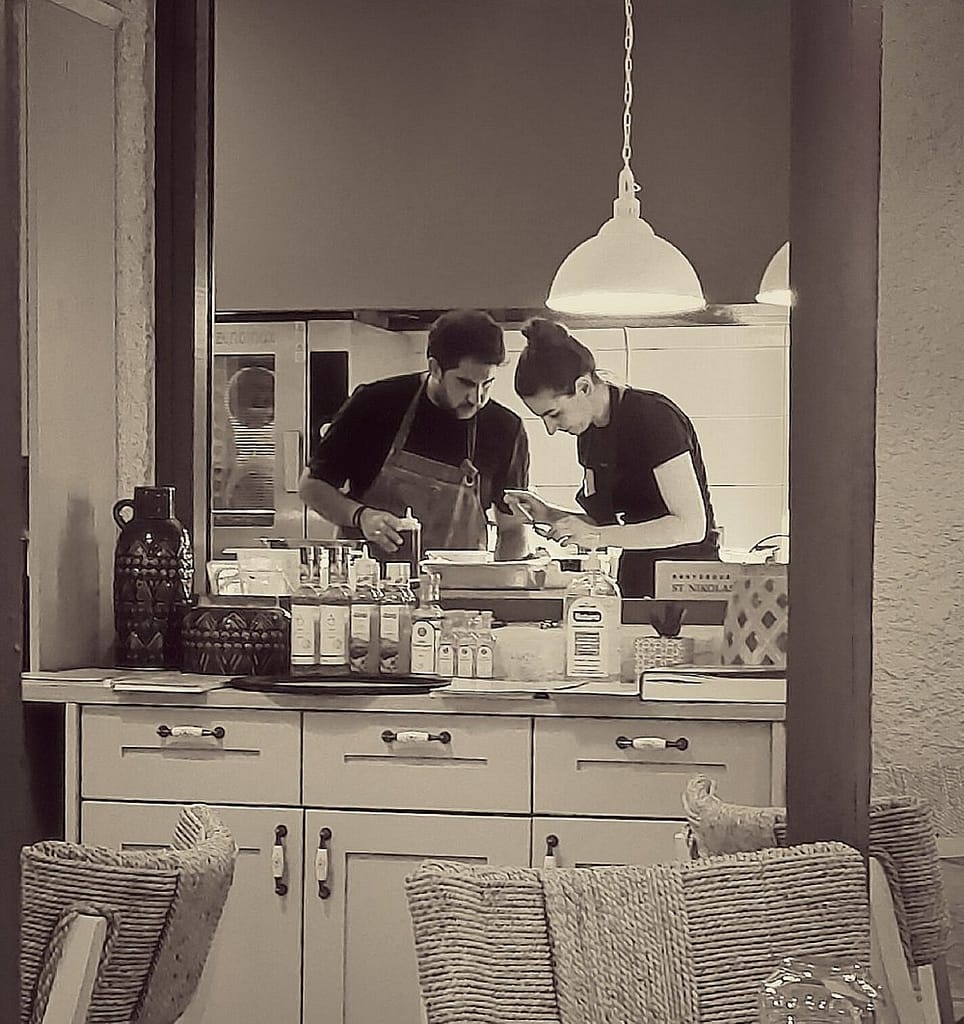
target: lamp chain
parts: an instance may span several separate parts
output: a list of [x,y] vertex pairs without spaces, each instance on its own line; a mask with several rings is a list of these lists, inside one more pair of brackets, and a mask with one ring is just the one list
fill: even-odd
[[633,24],[633,9],[632,0],[625,0],[625,16],[626,20],[625,37],[624,90],[623,141],[622,157],[625,169],[631,173],[630,166],[631,152],[631,124],[632,120],[631,109],[633,96],[632,77],[632,51],[634,39]]

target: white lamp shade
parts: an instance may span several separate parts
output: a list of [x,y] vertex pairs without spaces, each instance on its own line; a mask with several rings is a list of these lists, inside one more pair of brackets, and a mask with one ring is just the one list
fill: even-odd
[[603,225],[595,236],[577,246],[563,261],[553,279],[546,302],[549,309],[570,314],[626,317],[630,316],[663,315],[703,309],[705,302],[699,278],[686,257],[668,241],[656,235],[650,225],[638,216],[618,212]]
[[756,302],[782,306],[789,308],[792,304],[793,296],[790,286],[790,242],[788,241],[777,250],[769,262],[761,280],[759,291],[756,296]]

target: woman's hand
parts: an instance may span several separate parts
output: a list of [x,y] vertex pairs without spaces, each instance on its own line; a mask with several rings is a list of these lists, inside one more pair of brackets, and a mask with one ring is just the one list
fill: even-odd
[[545,501],[533,492],[527,490],[511,489],[506,489],[504,493],[506,503],[513,514],[519,515],[528,522],[533,523],[537,522],[546,523],[551,522],[557,514]]
[[576,515],[564,515],[555,521],[548,532],[548,537],[564,545],[574,545],[585,548],[591,548],[599,545],[599,527]]

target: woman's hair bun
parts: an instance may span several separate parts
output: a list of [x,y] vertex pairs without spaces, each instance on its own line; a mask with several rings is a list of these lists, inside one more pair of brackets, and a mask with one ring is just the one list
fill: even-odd
[[529,347],[535,349],[571,344],[571,336],[564,325],[544,318],[533,318],[526,322],[521,329],[521,333],[526,337]]

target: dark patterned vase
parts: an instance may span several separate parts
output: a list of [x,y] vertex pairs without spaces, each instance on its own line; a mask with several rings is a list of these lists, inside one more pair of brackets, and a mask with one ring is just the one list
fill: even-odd
[[[192,544],[188,532],[174,516],[174,487],[135,487],[133,501],[124,498],[113,506],[113,516],[121,530],[115,549],[113,590],[115,633],[115,659],[118,666],[148,668],[179,668],[181,656],[181,621],[191,604],[194,568]],[[125,509],[133,511],[130,520],[120,514]]]

